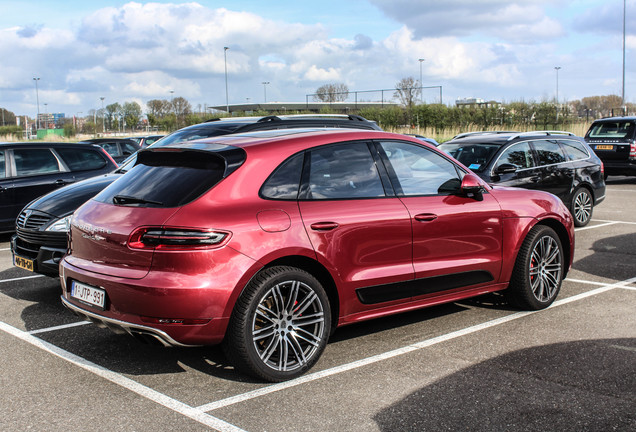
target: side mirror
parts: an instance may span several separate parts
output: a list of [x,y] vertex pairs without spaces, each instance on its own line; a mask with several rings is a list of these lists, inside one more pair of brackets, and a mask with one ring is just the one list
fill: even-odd
[[504,163],[498,166],[497,166],[495,170],[495,174],[508,174],[516,172],[518,168],[516,165],[508,163]]
[[460,191],[462,195],[473,198],[478,201],[482,201],[484,188],[481,181],[479,177],[472,173],[468,173],[463,177],[460,188]]

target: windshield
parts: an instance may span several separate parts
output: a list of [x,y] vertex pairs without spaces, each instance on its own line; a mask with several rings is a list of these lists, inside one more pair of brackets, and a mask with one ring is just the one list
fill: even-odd
[[593,124],[588,134],[588,138],[597,139],[619,139],[630,138],[634,135],[634,131],[636,124],[633,120],[625,120],[621,121],[601,122]]
[[438,147],[473,171],[480,172],[484,170],[494,155],[500,147],[499,145],[494,145],[474,143],[444,143]]
[[[170,145],[176,143],[229,134],[244,124],[240,123],[230,123],[226,124],[216,123],[204,123],[199,125],[178,130],[156,141],[147,147],[153,148]],[[125,173],[131,169],[135,164],[138,155],[135,153],[125,160],[122,163],[116,173]]]

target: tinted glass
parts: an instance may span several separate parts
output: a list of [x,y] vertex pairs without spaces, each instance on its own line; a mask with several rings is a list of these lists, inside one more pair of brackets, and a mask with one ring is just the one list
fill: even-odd
[[107,153],[113,157],[115,157],[119,155],[119,151],[118,147],[116,143],[102,143],[100,144],[99,144]]
[[14,149],[13,152],[17,172],[17,176],[25,176],[43,174],[55,173],[60,171],[59,165],[57,160],[53,153],[48,149]]
[[222,179],[225,171],[225,160],[215,153],[196,151],[168,152],[146,152],[138,155],[136,165],[95,197],[97,201],[108,203],[120,203],[119,197],[126,197],[127,205],[149,207],[175,207],[183,205],[197,198],[216,184]]
[[446,143],[439,146],[439,148],[447,153],[470,169],[477,172],[483,171],[490,160],[500,147],[499,145],[495,145],[468,143]]
[[513,144],[502,152],[501,156],[497,162],[497,166],[504,164],[512,164],[518,167],[518,169],[531,168],[535,166],[531,150],[528,142],[520,142],[522,143]]
[[129,143],[120,143],[122,152],[123,157],[124,156],[128,156],[134,153],[138,150],[135,146]]
[[261,188],[261,195],[266,198],[274,199],[293,200],[297,199],[298,194],[304,156],[304,153],[300,153],[282,163],[266,181]]
[[566,160],[565,156],[559,145],[554,141],[538,140],[540,141],[533,141],[532,143],[534,147],[538,157],[538,162],[540,166],[555,164],[565,162]]
[[634,132],[636,128],[636,122],[629,120],[624,121],[594,123],[588,133],[588,137],[592,138],[619,139],[630,138],[634,137]]
[[380,142],[381,146],[385,153],[397,178],[402,195],[409,196],[448,194],[457,192],[461,183],[460,176],[454,164],[440,155],[426,148],[403,142]]
[[589,154],[586,149],[583,143],[578,141],[570,140],[563,140],[559,141],[567,156],[570,161],[585,159],[589,158]]
[[308,199],[331,199],[372,198],[385,196],[384,189],[373,158],[366,143],[347,143],[317,148],[310,151],[310,164],[308,178]]
[[56,149],[56,151],[64,161],[71,171],[92,170],[97,170],[103,168],[107,165],[107,162],[102,155],[95,151],[87,149],[76,149],[65,148],[61,149]]
[[5,160],[5,153],[4,151],[0,151],[0,178],[4,178],[6,177]]

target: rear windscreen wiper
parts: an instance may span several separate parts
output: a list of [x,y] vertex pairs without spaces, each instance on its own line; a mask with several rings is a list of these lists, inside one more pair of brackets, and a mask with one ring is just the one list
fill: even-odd
[[148,200],[141,198],[123,195],[117,195],[112,198],[114,203],[119,205],[142,204],[152,204],[160,206],[163,206],[163,203],[158,201]]

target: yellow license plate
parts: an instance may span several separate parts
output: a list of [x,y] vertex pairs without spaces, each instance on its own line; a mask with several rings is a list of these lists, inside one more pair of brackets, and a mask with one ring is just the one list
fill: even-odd
[[20,268],[22,268],[33,272],[34,270],[34,261],[29,259],[17,256],[14,256],[14,265]]
[[595,149],[596,148],[598,150],[613,150],[613,145],[596,145]]

